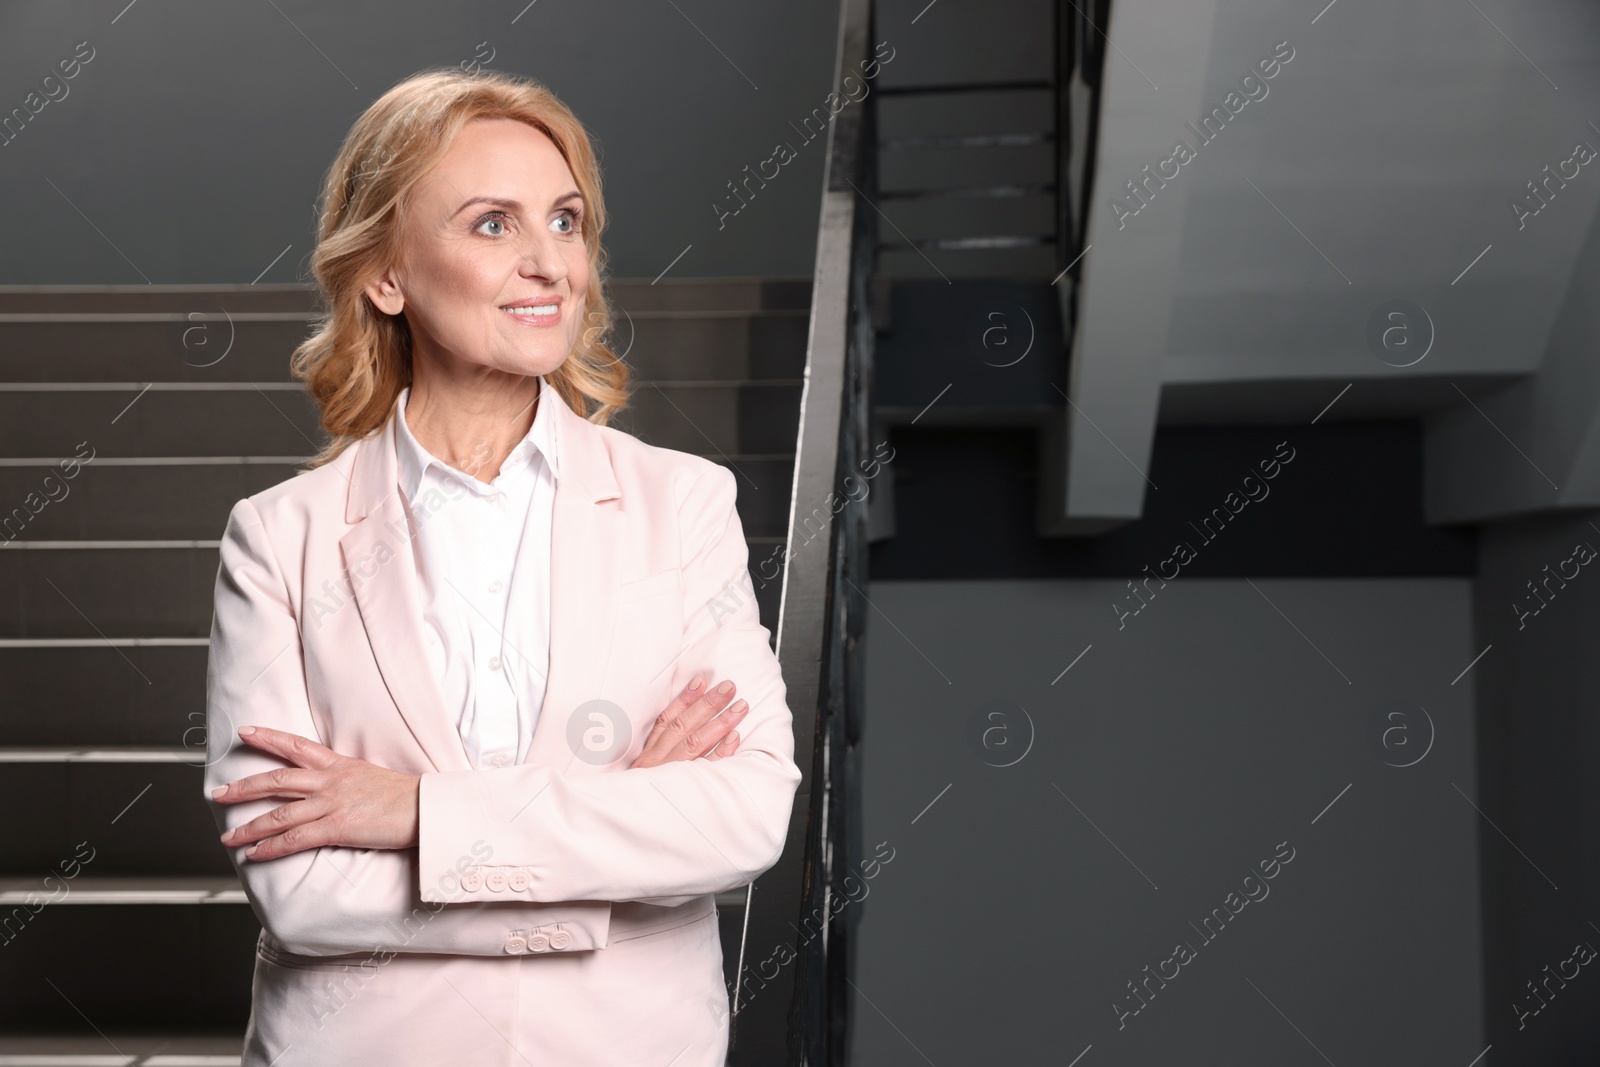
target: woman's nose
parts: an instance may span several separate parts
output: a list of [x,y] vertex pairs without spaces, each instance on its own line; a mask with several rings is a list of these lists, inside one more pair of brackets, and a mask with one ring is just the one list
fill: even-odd
[[555,246],[553,240],[533,236],[521,240],[517,246],[521,262],[519,269],[524,276],[542,278],[555,282],[563,280],[568,273],[565,259]]

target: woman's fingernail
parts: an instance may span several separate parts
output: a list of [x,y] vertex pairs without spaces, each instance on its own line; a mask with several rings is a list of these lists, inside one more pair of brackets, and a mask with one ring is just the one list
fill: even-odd
[[697,674],[690,682],[688,688],[691,691],[698,691],[704,682],[702,676]]
[[211,796],[214,798],[219,798],[227,792],[227,786],[220,786],[215,788],[211,792]]
[[240,728],[239,732],[241,736],[247,736],[253,734],[256,728],[252,726],[244,726]]
[[253,856],[256,852],[259,846],[254,844],[245,850],[244,855],[248,857]]
[[734,716],[743,716],[748,710],[749,706],[747,702],[741,699],[732,709]]
[[733,683],[730,681],[725,681],[718,686],[716,691],[721,694],[726,695],[733,690]]

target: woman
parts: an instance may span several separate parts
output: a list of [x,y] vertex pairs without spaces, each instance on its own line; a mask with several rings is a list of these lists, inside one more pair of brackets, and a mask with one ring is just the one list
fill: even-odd
[[330,311],[294,359],[332,441],[305,472],[235,504],[223,536],[209,658],[207,795],[263,930],[258,947],[245,1065],[425,1064],[722,1065],[726,1053],[728,1005],[713,894],[746,885],[780,857],[799,776],[780,669],[747,588],[747,552],[729,470],[693,455],[655,447],[603,424],[624,403],[627,371],[598,340],[610,325],[601,282],[604,211],[594,150],[577,118],[542,85],[502,74],[434,70],[396,85],[357,120],[328,175],[313,269]]

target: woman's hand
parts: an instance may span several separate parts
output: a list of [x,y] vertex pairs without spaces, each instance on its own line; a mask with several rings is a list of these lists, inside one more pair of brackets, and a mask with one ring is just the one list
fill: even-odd
[[723,711],[736,689],[731,681],[724,681],[718,687],[702,691],[704,677],[696,675],[685,690],[658,716],[643,749],[629,768],[649,767],[680,760],[692,760],[701,756],[713,760],[733,754],[738,745],[739,735],[733,728],[748,712],[748,704],[743,699]]
[[231,848],[255,841],[243,855],[258,861],[328,845],[361,848],[404,849],[418,844],[418,816],[419,776],[397,772],[366,761],[344,756],[306,737],[267,728],[246,726],[238,731],[245,742],[295,765],[248,776],[212,791],[218,803],[233,803],[270,797],[287,797],[293,800],[223,834],[220,841]]

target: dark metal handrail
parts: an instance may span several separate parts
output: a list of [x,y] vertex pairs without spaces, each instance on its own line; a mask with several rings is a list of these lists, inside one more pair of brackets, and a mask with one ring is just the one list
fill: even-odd
[[[867,516],[865,499],[846,494],[842,481],[853,472],[858,480],[870,454],[870,394],[873,333],[868,284],[875,260],[870,201],[875,197],[875,100],[869,96],[859,107],[843,110],[831,125],[817,249],[805,381],[790,524],[791,538],[826,522],[829,551],[795,558],[786,569],[779,648],[786,675],[800,684],[815,682],[806,705],[813,709],[809,804],[798,929],[814,932],[800,941],[790,1015],[788,1063],[794,1067],[844,1064],[847,1048],[849,1008],[847,926],[832,902],[845,898],[843,883],[859,850],[854,826],[859,809],[850,774],[863,697]],[[871,0],[843,0],[836,77],[857,69],[868,53],[873,21]]]
[[[750,892],[738,965],[729,1063],[757,1067],[843,1064],[848,1009],[843,923],[830,917],[851,862],[849,786],[845,772],[851,735],[859,736],[866,537],[865,503],[846,496],[840,482],[866,460],[872,332],[866,299],[873,247],[866,234],[871,210],[857,201],[873,192],[870,145],[872,97],[840,110],[829,125],[805,367],[776,643],[794,723],[795,759],[803,772],[784,855]],[[833,84],[856,72],[869,55],[871,0],[842,0]]]
[[[872,409],[874,325],[870,300],[878,246],[875,223],[879,198],[876,92],[840,111],[829,125],[788,533],[776,642],[794,718],[795,757],[803,772],[785,855],[751,893],[741,951],[731,1064],[840,1067],[846,1060],[853,993],[849,980],[851,916],[838,907],[862,852],[856,754],[864,706],[864,647],[868,546],[866,497],[845,492],[849,475],[860,481],[874,454]],[[1097,95],[1101,48],[1089,38],[1091,18],[1075,7],[1054,16],[1059,55],[1055,79],[1045,83],[989,83],[984,89],[1056,88],[1062,97],[1058,128],[1047,133],[968,136],[936,140],[976,149],[1055,141],[1063,154],[1055,182],[1059,211],[1057,233],[1002,241],[1057,242],[1060,255],[1077,255],[1088,193],[1067,169],[1093,147],[1094,125],[1075,131],[1067,121],[1067,86]],[[841,0],[834,74],[836,86],[866,60],[874,35],[873,0]],[[773,972],[759,970],[759,990],[746,990],[743,980],[774,945],[793,948]],[[879,93],[971,91],[980,85],[880,88]],[[1086,0],[1095,23],[1104,25],[1109,0]],[[1018,195],[1010,186],[967,190],[970,195]],[[970,238],[918,243],[942,247]]]

